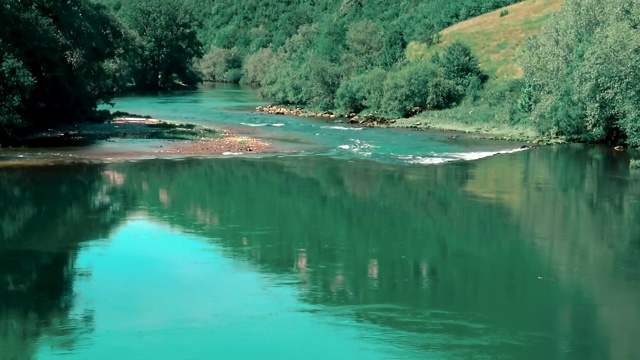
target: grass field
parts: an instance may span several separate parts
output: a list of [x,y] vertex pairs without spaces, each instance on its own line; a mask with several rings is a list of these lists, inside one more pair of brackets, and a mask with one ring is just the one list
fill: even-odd
[[565,0],[527,0],[457,24],[442,31],[442,42],[429,48],[422,43],[413,42],[408,45],[406,53],[408,59],[428,58],[448,44],[458,40],[470,45],[480,61],[481,68],[494,78],[518,78],[522,76],[522,71],[515,63],[516,56],[523,43],[526,36],[538,32],[542,26],[563,4]]

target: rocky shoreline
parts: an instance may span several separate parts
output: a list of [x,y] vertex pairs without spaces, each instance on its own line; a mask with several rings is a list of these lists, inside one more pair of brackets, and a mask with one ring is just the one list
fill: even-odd
[[286,106],[268,105],[256,107],[256,111],[268,114],[323,118],[339,123],[346,123],[363,127],[406,128],[421,131],[427,130],[455,132],[482,139],[527,142],[539,145],[541,144],[562,143],[559,139],[545,139],[529,128],[510,126],[501,126],[493,124],[466,124],[453,121],[434,120],[428,118],[427,113],[415,108],[413,115],[422,114],[418,117],[398,118],[394,119],[380,116],[376,114],[336,114],[330,111],[322,112],[312,112],[300,107],[291,108]]
[[395,123],[397,120],[378,116],[374,114],[358,115],[354,113],[345,115],[341,114],[336,114],[331,111],[319,112],[311,112],[301,107],[289,108],[284,106],[268,105],[266,106],[259,106],[254,109],[258,112],[274,115],[287,115],[303,117],[311,117],[331,119],[338,123],[347,122],[350,124],[358,125],[366,127],[372,127],[388,125]]

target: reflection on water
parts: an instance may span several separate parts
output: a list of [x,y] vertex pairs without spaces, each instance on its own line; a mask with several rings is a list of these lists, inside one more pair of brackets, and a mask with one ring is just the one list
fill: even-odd
[[115,349],[143,358],[197,358],[216,353],[227,357],[276,356],[399,358],[558,358],[631,359],[638,355],[634,342],[640,316],[640,174],[629,170],[626,155],[595,147],[567,146],[516,153],[472,162],[430,166],[403,166],[315,157],[146,161],[95,166],[4,169],[0,173],[1,222],[0,259],[1,283],[0,346],[11,349],[7,358],[43,358],[60,353],[81,358],[113,358]]
[[91,330],[93,322],[91,312],[71,315],[74,295],[72,290],[74,278],[83,275],[75,272],[74,263],[82,242],[106,235],[111,227],[124,215],[123,208],[129,202],[121,196],[116,203],[110,203],[109,199],[113,194],[112,187],[103,182],[100,166],[69,166],[64,168],[3,169],[0,175],[0,287],[0,359],[30,359],[37,350],[37,345],[43,338],[49,338],[57,347],[70,349],[74,348],[77,335]]

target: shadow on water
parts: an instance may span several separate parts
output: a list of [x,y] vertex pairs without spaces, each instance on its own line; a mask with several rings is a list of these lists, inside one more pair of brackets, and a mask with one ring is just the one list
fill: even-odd
[[[476,161],[432,166],[402,166],[318,157],[290,157],[133,162],[96,166],[4,170],[0,173],[2,209],[1,276],[9,281],[1,291],[3,342],[23,344],[25,354],[41,334],[54,331],[51,324],[80,323],[84,330],[91,329],[91,319],[78,320],[69,315],[72,302],[73,261],[83,241],[107,237],[110,230],[134,210],[217,244],[227,257],[253,263],[266,273],[278,275],[282,286],[297,287],[301,301],[314,305],[311,311],[345,317],[398,332],[397,344],[428,351],[444,351],[450,358],[474,355],[526,358],[632,358],[636,350],[634,336],[638,331],[640,292],[640,174],[629,170],[627,157],[604,148],[567,146],[545,148]],[[22,329],[10,328],[17,322]]]
[[74,263],[82,242],[107,236],[110,229],[124,217],[129,201],[119,196],[116,204],[110,202],[110,197],[116,195],[104,181],[104,172],[101,166],[67,166],[63,167],[29,168],[5,168],[0,174],[0,286],[0,359],[30,359],[36,350],[36,343],[43,337],[50,337],[56,347],[72,349],[79,335],[92,329],[92,313],[71,315],[74,300],[73,283],[75,277],[89,274],[76,274]]

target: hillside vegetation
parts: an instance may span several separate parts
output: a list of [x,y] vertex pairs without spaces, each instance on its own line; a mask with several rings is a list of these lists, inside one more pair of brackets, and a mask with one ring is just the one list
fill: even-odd
[[422,42],[413,41],[408,44],[406,53],[409,60],[415,60],[421,58],[430,58],[434,54],[442,51],[449,44],[459,41],[469,45],[480,61],[480,68],[487,72],[490,76],[504,79],[519,78],[523,76],[522,69],[516,65],[516,55],[523,45],[526,37],[538,32],[553,14],[557,13],[566,0],[526,0],[456,24],[441,31],[441,42],[432,46]]
[[8,142],[18,134],[50,126],[55,120],[77,121],[95,116],[97,104],[108,101],[112,94],[128,91],[153,91],[196,87],[202,80],[246,83],[257,87],[268,102],[361,116],[366,119],[403,118],[420,114],[420,119],[482,124],[492,127],[527,127],[546,135],[574,141],[611,142],[640,146],[640,42],[640,2],[632,0],[548,0],[404,0],[392,3],[380,0],[259,0],[97,0],[93,1],[7,0],[0,5],[0,19],[5,26],[0,31],[0,94],[5,101],[0,104],[0,143]]

